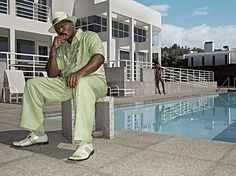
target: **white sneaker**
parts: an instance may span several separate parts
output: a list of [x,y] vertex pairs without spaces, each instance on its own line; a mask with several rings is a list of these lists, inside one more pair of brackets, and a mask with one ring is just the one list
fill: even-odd
[[77,150],[67,159],[70,160],[77,161],[81,161],[89,159],[90,156],[94,154],[94,148],[92,144],[92,143],[81,142],[78,147]]
[[24,139],[20,141],[14,141],[12,145],[18,147],[23,147],[30,146],[36,144],[48,144],[48,138],[47,134],[46,134],[42,136],[38,136],[32,132],[30,132],[25,139]]

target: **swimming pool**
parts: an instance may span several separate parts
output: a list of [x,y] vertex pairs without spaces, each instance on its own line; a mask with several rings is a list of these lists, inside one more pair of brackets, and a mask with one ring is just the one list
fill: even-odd
[[179,100],[148,104],[136,105],[133,106],[116,108],[114,112],[115,114],[115,128],[123,128],[133,130],[152,132],[156,132],[164,134],[172,135],[183,136],[202,139],[221,140],[221,141],[236,142],[236,92],[230,92],[230,93],[193,97]]

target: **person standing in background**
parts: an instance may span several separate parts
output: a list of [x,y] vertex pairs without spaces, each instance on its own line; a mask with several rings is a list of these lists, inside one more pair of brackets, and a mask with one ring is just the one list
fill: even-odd
[[161,94],[160,88],[159,86],[159,82],[161,82],[163,90],[163,94],[166,94],[165,89],[164,81],[163,81],[162,77],[163,71],[163,67],[162,69],[160,65],[157,61],[154,66],[153,66],[155,78],[155,94],[157,94],[157,90],[158,88],[158,93]]

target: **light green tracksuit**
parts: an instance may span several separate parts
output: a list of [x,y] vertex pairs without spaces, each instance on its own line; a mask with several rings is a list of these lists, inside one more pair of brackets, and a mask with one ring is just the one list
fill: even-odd
[[77,71],[87,64],[90,59],[93,55],[98,53],[103,55],[104,51],[102,43],[97,34],[92,32],[84,32],[79,29],[76,34],[71,44],[66,43],[57,50],[57,60],[58,68],[64,72],[65,78],[58,77],[56,78],[49,78],[43,77],[31,79],[27,81],[24,92],[23,100],[21,124],[20,126],[31,131],[35,131],[39,133],[44,133],[44,121],[43,108],[45,103],[53,101],[64,101],[73,98],[75,107],[76,117],[74,141],[79,141],[92,142],[92,135],[93,119],[95,112],[95,104],[96,100],[106,95],[107,91],[107,87],[104,68],[103,65],[97,70],[91,74],[80,78],[76,87],[72,88],[67,87],[66,78],[69,75]]

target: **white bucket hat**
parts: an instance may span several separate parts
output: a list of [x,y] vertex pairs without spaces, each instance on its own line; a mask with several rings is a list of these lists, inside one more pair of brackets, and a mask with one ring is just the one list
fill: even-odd
[[77,17],[75,16],[69,16],[67,13],[63,12],[54,12],[52,15],[52,25],[48,30],[48,32],[53,33],[55,33],[56,32],[54,26],[58,23],[63,20],[68,20],[74,23],[75,24],[77,20]]

